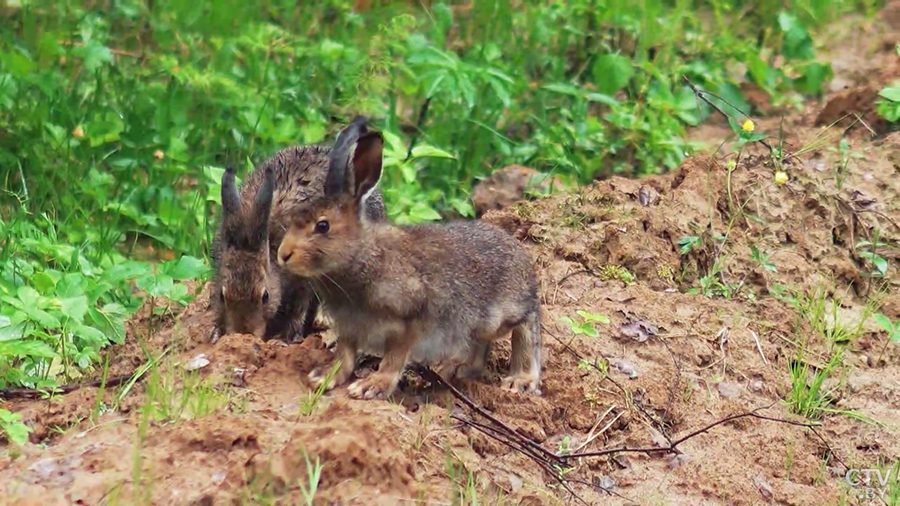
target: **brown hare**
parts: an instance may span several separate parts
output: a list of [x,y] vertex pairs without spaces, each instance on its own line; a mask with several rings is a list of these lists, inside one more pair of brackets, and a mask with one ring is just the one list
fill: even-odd
[[[357,351],[383,357],[378,372],[349,386],[349,395],[355,398],[382,398],[392,394],[408,361],[432,367],[445,379],[478,377],[483,372],[493,341],[512,335],[510,373],[503,381],[504,388],[540,394],[541,356],[540,310],[537,277],[531,258],[514,238],[501,229],[481,221],[468,221],[402,226],[360,219],[360,210],[381,177],[383,140],[379,133],[368,131],[365,118],[357,118],[341,135],[336,144],[348,149],[334,150],[324,188],[325,197],[319,204],[298,210],[277,252],[280,266],[311,281],[333,323],[337,338],[335,356],[342,364],[328,388],[348,382],[355,369]],[[329,367],[319,367],[309,375],[314,382],[321,383]]]
[[[323,189],[332,152],[336,149],[349,149],[336,146],[309,145],[289,147],[279,152],[248,175],[238,191],[233,170],[227,169],[222,179],[222,216],[212,249],[213,264],[216,272],[210,303],[217,317],[211,338],[213,342],[226,333],[249,333],[266,340],[277,338],[290,342],[299,341],[311,332],[318,309],[318,303],[308,282],[277,266],[276,251],[289,224],[288,217],[296,214],[324,197]],[[374,189],[360,208],[365,210],[361,220],[386,220],[382,196],[378,189]]]

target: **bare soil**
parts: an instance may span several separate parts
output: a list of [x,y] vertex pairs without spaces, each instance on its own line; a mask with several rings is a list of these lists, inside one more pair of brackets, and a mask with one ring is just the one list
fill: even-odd
[[[691,157],[672,173],[635,180],[613,178],[579,189],[488,211],[483,217],[515,234],[534,257],[543,285],[544,384],[542,397],[511,394],[499,388],[499,378],[508,365],[508,342],[492,354],[489,379],[459,386],[469,398],[522,435],[553,451],[658,446],[732,414],[762,408],[767,417],[803,422],[783,401],[791,387],[789,371],[802,340],[809,340],[802,361],[819,368],[828,360],[830,346],[788,300],[771,295],[784,287],[800,294],[821,291],[826,301],[839,301],[838,322],[850,326],[873,299],[892,320],[900,319],[897,266],[900,211],[897,136],[884,127],[821,127],[853,111],[867,119],[870,90],[899,77],[889,23],[875,22],[857,27],[871,39],[864,59],[835,44],[835,72],[843,87],[789,117],[760,117],[756,128],[774,135],[783,127],[786,151],[794,152],[823,136],[848,137],[853,152],[841,177],[841,152],[824,148],[788,158],[783,167],[790,179],[784,186],[774,183],[774,164],[762,145],[747,146],[731,172],[722,151]],[[829,412],[815,429],[747,417],[719,425],[680,444],[680,453],[625,453],[575,460],[565,476],[576,499],[528,457],[451,418],[453,414],[488,424],[441,389],[411,375],[393,401],[354,401],[343,387],[322,397],[314,414],[300,414],[311,388],[306,374],[330,358],[328,331],[292,346],[241,335],[224,336],[216,345],[209,344],[208,286],[188,307],[151,317],[149,308],[130,323],[127,343],[110,351],[110,376],[130,373],[166,350],[157,375],[146,374],[110,413],[98,408],[114,405],[124,386],[106,389],[86,388],[54,398],[8,403],[34,429],[29,446],[8,449],[0,461],[0,495],[7,504],[302,504],[308,457],[323,464],[315,504],[458,504],[472,488],[483,504],[793,504],[882,504],[859,496],[844,480],[847,467],[869,467],[900,462],[900,347],[870,321],[847,347],[839,375],[827,383],[837,391],[830,409],[860,412],[869,421]],[[180,381],[184,364],[201,353],[211,362],[197,372],[219,403],[209,414],[196,406],[171,420],[158,416],[160,399],[180,400],[179,382],[168,396],[158,393],[168,376]],[[877,252],[889,262],[888,278],[877,283],[863,274],[872,267],[853,245],[878,235],[888,246]],[[610,324],[598,324],[599,336],[575,335],[564,317],[576,319],[578,310],[609,316]],[[728,135],[727,126],[711,124],[690,134],[716,148]],[[722,272],[712,278],[735,293],[691,294],[718,262]],[[751,260],[751,245],[770,258],[774,272]],[[702,244],[680,255],[680,239],[700,236]],[[605,360],[609,363],[607,374],[585,364]]]

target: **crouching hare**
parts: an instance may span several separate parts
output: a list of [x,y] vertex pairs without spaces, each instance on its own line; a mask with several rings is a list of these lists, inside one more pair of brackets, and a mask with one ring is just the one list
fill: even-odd
[[[221,335],[232,333],[249,333],[265,340],[276,338],[291,342],[299,341],[311,332],[319,305],[308,282],[277,266],[276,253],[289,223],[289,217],[322,199],[332,153],[336,150],[348,150],[348,146],[305,145],[284,148],[248,175],[238,190],[233,170],[227,170],[221,179],[222,217],[213,245],[212,255],[216,274],[210,300],[216,319],[211,338],[214,343]],[[361,207],[363,214],[359,219],[377,221],[386,219],[384,204],[379,190],[375,187]]]
[[[388,397],[395,389],[408,361],[432,367],[445,379],[479,377],[484,370],[492,342],[511,334],[510,374],[503,381],[504,388],[540,394],[541,356],[540,312],[537,277],[531,258],[507,232],[479,220],[404,226],[360,220],[360,209],[382,174],[383,137],[367,130],[365,118],[357,118],[341,135],[332,154],[322,202],[297,213],[278,250],[278,264],[298,275],[312,280],[326,312],[332,317],[337,338],[335,358],[342,363],[328,389],[347,382],[354,372],[357,351],[383,357],[378,372],[349,386],[350,397],[367,399]],[[320,367],[309,374],[312,381],[320,385],[330,367]]]

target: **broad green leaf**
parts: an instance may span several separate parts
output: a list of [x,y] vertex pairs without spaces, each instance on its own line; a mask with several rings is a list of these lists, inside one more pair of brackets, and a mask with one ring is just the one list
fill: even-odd
[[28,339],[30,340],[20,340],[4,341],[0,342],[0,357],[8,356],[25,357],[53,358],[57,356],[56,352],[45,342],[38,340]]
[[61,323],[57,317],[43,310],[33,307],[26,307],[24,310],[25,314],[28,315],[29,319],[35,322],[45,329],[48,330],[54,330],[60,328]]
[[86,313],[88,309],[88,301],[85,295],[61,299],[61,310],[62,314],[70,318],[79,324],[83,322]]
[[104,64],[113,62],[113,56],[111,50],[101,44],[94,42],[90,42],[81,46],[76,46],[73,50],[73,54],[83,59],[84,69],[91,73]]
[[53,293],[56,286],[56,282],[47,272],[38,272],[30,279],[35,288],[43,295],[50,295]]
[[126,336],[126,332],[124,324],[124,318],[126,314],[125,308],[120,305],[115,303],[111,303],[100,309],[91,308],[89,312],[90,318],[94,326],[102,331],[110,341],[120,344],[124,342]]
[[110,340],[106,334],[97,328],[85,325],[80,325],[73,329],[73,333],[80,338],[88,342],[94,348],[99,349],[107,345]]
[[900,102],[900,86],[893,86],[882,89],[879,93],[879,96],[893,102]]
[[116,265],[104,272],[102,278],[113,284],[120,284],[122,281],[135,279],[145,275],[150,271],[150,264],[136,261],[128,261]]
[[416,202],[411,208],[408,214],[414,222],[439,221],[441,218],[440,214],[431,207],[424,203],[420,202]]
[[152,297],[156,297],[165,296],[170,293],[174,285],[174,281],[172,277],[164,274],[158,274],[156,275],[148,275],[140,278],[136,281],[136,285],[141,289],[145,291]]
[[209,271],[209,267],[202,260],[192,256],[184,255],[176,261],[171,262],[167,262],[162,266],[161,270],[176,280],[199,279],[203,277]]
[[41,298],[40,294],[33,288],[28,286],[21,286],[17,291],[18,297],[22,304],[24,309],[32,308],[36,308],[39,306],[39,302]]
[[795,15],[786,11],[781,11],[778,16],[779,25],[784,34],[782,46],[782,53],[786,58],[800,60],[812,60],[815,56],[815,49],[813,41],[807,29],[800,19]]
[[592,69],[593,81],[601,93],[612,95],[626,86],[634,75],[634,71],[631,60],[624,56],[617,54],[609,54],[598,57],[595,61]]

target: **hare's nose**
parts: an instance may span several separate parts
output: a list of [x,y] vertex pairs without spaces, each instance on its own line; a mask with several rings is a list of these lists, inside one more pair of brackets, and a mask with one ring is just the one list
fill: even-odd
[[289,261],[293,254],[293,251],[288,250],[290,251],[285,251],[280,253],[279,258],[281,264],[284,265]]

